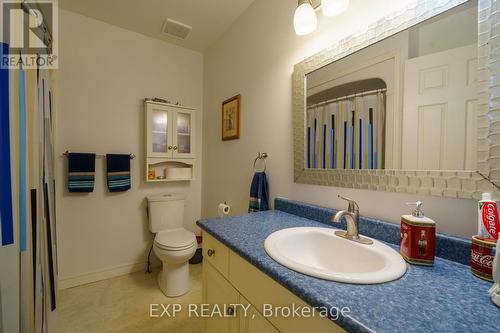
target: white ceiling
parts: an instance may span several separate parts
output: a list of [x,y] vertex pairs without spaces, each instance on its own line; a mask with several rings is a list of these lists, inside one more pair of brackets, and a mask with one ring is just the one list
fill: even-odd
[[[158,39],[198,51],[203,51],[219,38],[254,0],[59,0],[60,7],[95,19]],[[165,35],[161,33],[162,26],[167,17],[194,27],[186,40],[179,40]]]

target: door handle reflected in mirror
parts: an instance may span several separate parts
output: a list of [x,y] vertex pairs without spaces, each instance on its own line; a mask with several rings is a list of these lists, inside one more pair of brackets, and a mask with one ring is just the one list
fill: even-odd
[[172,150],[173,147],[172,146],[168,146],[168,150]]
[[176,146],[174,146],[173,149],[176,150],[179,148]]

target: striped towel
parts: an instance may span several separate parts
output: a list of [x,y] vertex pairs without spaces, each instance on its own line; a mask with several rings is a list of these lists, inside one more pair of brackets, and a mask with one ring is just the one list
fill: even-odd
[[108,188],[110,192],[120,192],[129,190],[131,188],[130,167],[130,154],[106,154],[107,164],[107,180]]
[[95,176],[95,153],[69,153],[68,158],[68,186],[69,192],[93,192],[94,188]]
[[250,193],[249,207],[248,212],[255,212],[269,210],[269,195],[267,178],[265,172],[256,172],[254,175],[251,186]]

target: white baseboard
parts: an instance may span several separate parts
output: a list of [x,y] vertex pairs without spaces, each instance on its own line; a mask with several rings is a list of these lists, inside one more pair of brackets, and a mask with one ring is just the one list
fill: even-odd
[[[141,263],[136,263],[121,265],[97,271],[85,273],[80,275],[68,277],[59,277],[58,282],[58,289],[60,290],[78,286],[111,278],[119,276],[128,274],[139,271],[145,271],[147,263],[145,262],[139,262]],[[153,268],[159,266],[153,261],[152,266]]]

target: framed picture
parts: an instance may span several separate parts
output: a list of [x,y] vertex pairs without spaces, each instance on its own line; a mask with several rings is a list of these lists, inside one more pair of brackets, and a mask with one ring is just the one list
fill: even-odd
[[240,133],[240,115],[241,99],[241,95],[237,95],[227,100],[222,103],[222,140],[228,140],[239,139]]

